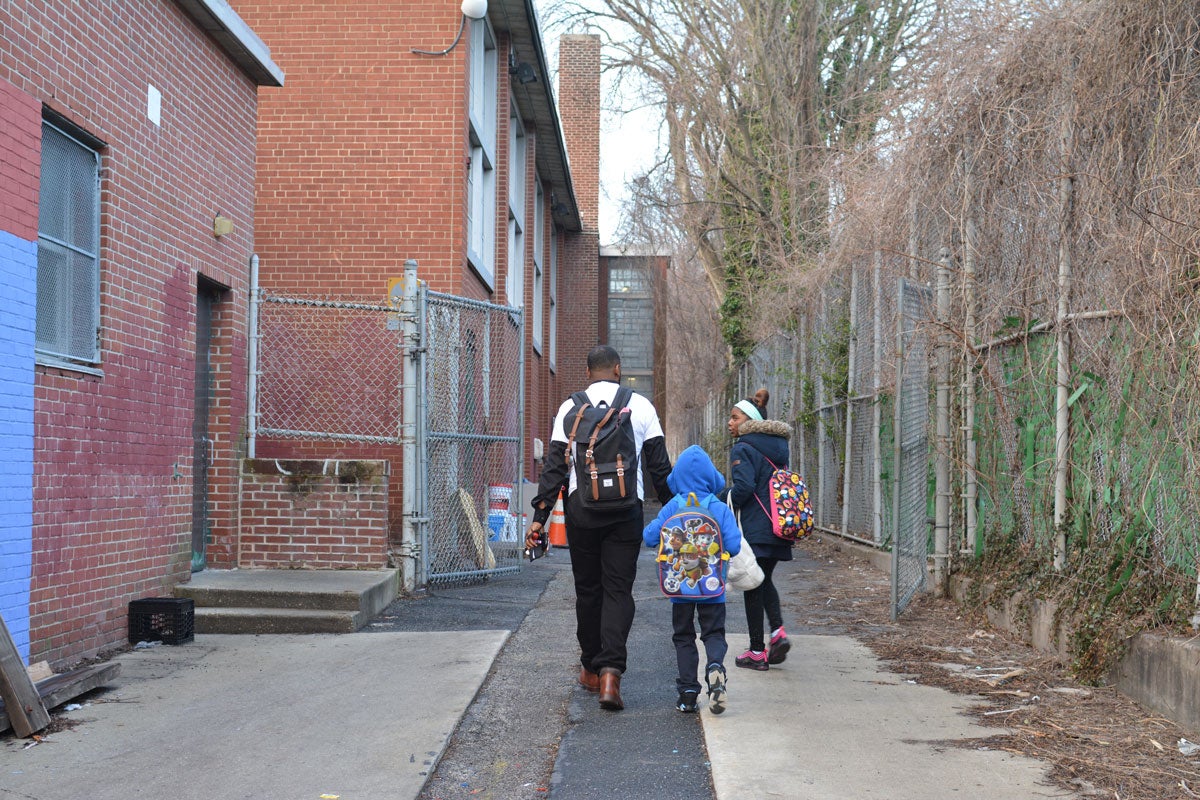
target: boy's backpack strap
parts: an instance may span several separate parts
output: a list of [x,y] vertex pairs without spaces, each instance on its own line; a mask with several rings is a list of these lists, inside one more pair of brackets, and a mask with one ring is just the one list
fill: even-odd
[[685,505],[689,507],[701,507],[701,504],[694,492],[689,492]]

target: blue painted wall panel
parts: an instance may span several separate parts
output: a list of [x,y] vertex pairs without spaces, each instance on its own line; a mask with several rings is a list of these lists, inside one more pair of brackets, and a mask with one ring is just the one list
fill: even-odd
[[27,241],[0,230],[0,285],[5,287],[6,307],[0,317],[0,612],[24,660],[29,659],[29,602],[32,561],[34,389],[34,343],[36,312],[36,242]]

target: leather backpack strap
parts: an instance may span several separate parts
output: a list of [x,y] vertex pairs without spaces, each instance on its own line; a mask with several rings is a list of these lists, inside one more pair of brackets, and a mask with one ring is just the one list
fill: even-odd
[[593,451],[599,432],[609,421],[617,410],[615,402],[608,410],[604,417],[593,428],[585,455],[591,478],[593,500],[599,500],[598,472],[596,468]]
[[575,439],[582,418],[588,407],[591,407],[590,400],[583,391],[570,395],[579,405],[568,439],[566,451],[566,458],[569,471],[573,465],[573,454]]

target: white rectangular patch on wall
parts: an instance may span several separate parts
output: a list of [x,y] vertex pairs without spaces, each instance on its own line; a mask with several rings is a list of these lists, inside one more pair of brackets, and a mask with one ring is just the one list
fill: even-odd
[[147,95],[147,115],[151,122],[157,126],[161,125],[161,92],[155,87],[149,84]]

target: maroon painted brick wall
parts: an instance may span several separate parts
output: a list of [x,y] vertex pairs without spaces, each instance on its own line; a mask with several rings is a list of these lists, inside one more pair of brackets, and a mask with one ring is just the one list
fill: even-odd
[[[245,419],[247,266],[252,248],[256,87],[203,32],[170,0],[127,0],[121,3],[9,0],[0,9],[0,77],[103,143],[101,195],[101,375],[39,366],[35,400],[34,553],[31,599],[31,659],[69,662],[124,641],[128,600],[165,593],[189,575],[192,489],[192,426],[197,279],[202,274],[229,288],[218,308],[213,363],[216,380],[209,426],[217,466],[211,475],[215,494],[230,492]],[[147,90],[151,84],[162,92],[162,123],[156,126],[147,117]],[[211,522],[217,531],[233,525],[230,503],[214,503]],[[211,230],[217,212],[235,221],[234,233],[217,240]]]

